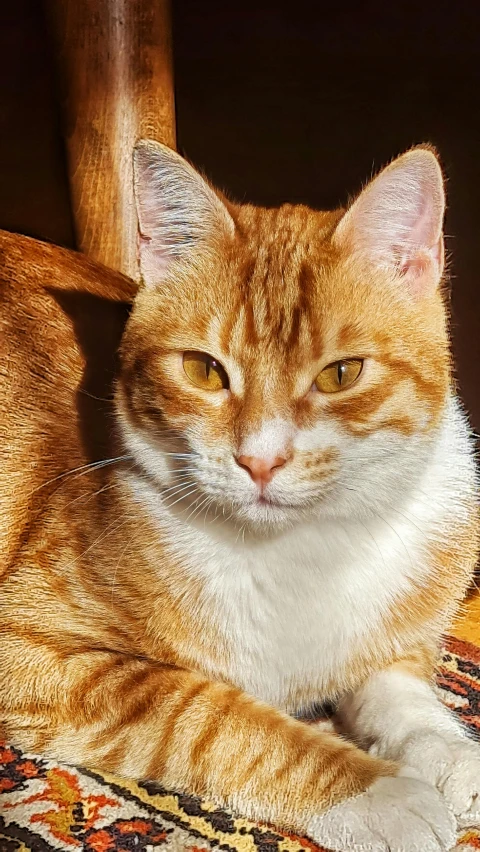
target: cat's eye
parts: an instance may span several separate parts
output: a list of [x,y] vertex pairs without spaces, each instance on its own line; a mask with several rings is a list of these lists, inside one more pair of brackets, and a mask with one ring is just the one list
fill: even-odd
[[229,388],[229,382],[227,373],[221,364],[215,359],[206,353],[195,351],[186,351],[183,356],[183,365],[185,373],[191,382],[196,386],[208,391],[217,391],[223,389]]
[[334,393],[345,389],[351,386],[358,378],[362,370],[363,364],[363,359],[349,359],[337,361],[325,367],[315,380],[315,384],[318,390],[324,393]]

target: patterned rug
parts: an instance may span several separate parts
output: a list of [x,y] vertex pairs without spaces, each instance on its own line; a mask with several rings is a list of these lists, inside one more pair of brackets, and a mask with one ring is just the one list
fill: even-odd
[[[63,766],[34,755],[26,754],[0,741],[0,852],[41,852],[85,850],[89,852],[151,852],[162,849],[166,852],[200,852],[204,850],[224,850],[228,852],[320,852],[319,847],[308,840],[239,818],[197,798],[174,794],[154,784],[130,782],[103,773]],[[442,699],[480,736],[480,648],[458,639],[448,639],[438,667],[438,686]],[[480,850],[480,832],[469,832],[458,839],[457,852]]]

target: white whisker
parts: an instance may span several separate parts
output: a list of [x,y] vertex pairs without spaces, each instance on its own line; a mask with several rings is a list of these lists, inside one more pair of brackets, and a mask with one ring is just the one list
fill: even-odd
[[40,490],[57,481],[78,473],[78,475],[102,468],[121,461],[127,460],[133,458],[128,454],[109,459],[101,460],[96,462],[92,462],[78,467],[60,474],[37,487],[31,492],[30,496]]
[[[190,491],[180,496],[177,500],[172,503],[166,503],[167,508],[170,509],[174,506],[179,502],[192,494],[197,490],[197,486],[194,486]],[[176,496],[174,495],[169,495],[172,496]]]

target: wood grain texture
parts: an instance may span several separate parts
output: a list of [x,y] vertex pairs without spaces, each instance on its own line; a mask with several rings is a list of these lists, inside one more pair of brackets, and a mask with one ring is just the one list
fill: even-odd
[[136,254],[136,218],[133,195],[132,148],[139,138],[154,138],[175,148],[175,130],[170,8],[169,0],[48,0],[46,6],[56,52],[73,213],[78,248],[95,259],[136,279],[139,275]]

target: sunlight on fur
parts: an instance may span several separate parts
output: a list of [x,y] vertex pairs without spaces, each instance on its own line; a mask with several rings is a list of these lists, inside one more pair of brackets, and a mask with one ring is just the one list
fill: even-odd
[[[445,205],[442,174],[435,152],[427,146],[408,151],[376,176],[345,211],[323,212],[286,204],[274,210],[235,204],[213,188],[179,155],[156,142],[142,141],[136,148],[134,162],[142,285],[136,294],[127,280],[68,252],[3,234],[5,306],[0,315],[1,381],[3,428],[0,492],[2,578],[0,665],[1,727],[20,747],[204,796],[249,817],[289,827],[336,852],[444,852],[454,847],[457,828],[480,827],[480,750],[436,697],[431,684],[437,648],[470,582],[478,551],[477,487],[473,439],[452,379],[442,231]],[[66,291],[133,306],[121,339],[113,398],[85,389],[95,373],[81,344],[79,312],[65,310]],[[293,718],[326,700],[336,704],[339,736]],[[105,436],[103,456],[89,449],[97,432]],[[86,404],[98,417],[98,427],[82,419]],[[97,338],[113,333],[108,320]]]

